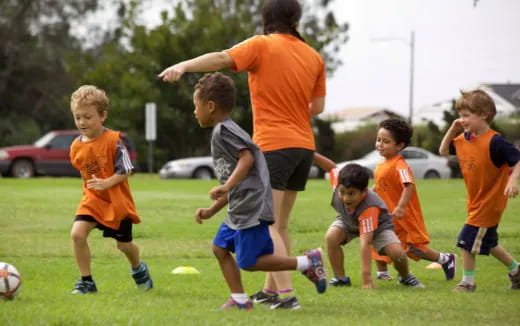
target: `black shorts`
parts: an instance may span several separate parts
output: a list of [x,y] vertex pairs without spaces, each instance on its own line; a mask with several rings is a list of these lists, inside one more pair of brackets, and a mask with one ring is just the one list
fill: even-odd
[[310,150],[301,148],[288,148],[278,150],[263,152],[268,166],[270,176],[271,188],[278,190],[286,190],[301,191],[305,190],[305,187],[313,160],[314,152]]
[[491,249],[497,246],[499,238],[497,231],[498,225],[488,228],[474,226],[465,224],[458,237],[457,246],[466,250],[474,255],[489,255]]
[[92,216],[88,215],[78,215],[75,217],[75,221],[84,221],[96,223],[95,227],[103,231],[103,237],[109,237],[114,239],[120,242],[132,242],[132,222],[130,218],[126,218],[122,220],[120,224],[120,228],[117,230],[108,227],[96,221]]

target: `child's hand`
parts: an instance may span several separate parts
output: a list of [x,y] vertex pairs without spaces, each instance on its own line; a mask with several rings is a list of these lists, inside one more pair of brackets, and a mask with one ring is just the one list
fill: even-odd
[[518,189],[517,180],[513,179],[510,179],[507,184],[504,193],[504,195],[508,196],[510,198],[514,198],[518,195],[519,191]]
[[87,188],[89,189],[100,190],[104,190],[110,187],[110,184],[103,179],[98,178],[94,175],[92,175],[92,179],[87,180]]
[[462,119],[455,119],[452,123],[450,128],[454,131],[458,132],[463,130],[464,129],[462,123]]
[[403,218],[405,214],[405,210],[404,208],[396,207],[392,213],[392,216],[398,219],[402,219]]
[[372,278],[372,277],[368,276],[370,277],[363,277],[362,284],[362,289],[375,289],[376,287]]
[[203,223],[203,220],[211,218],[213,215],[213,214],[210,209],[206,208],[198,208],[195,214],[195,219],[196,223],[201,224]]
[[158,78],[162,79],[162,81],[167,82],[175,82],[179,80],[185,72],[185,67],[181,64],[177,64],[167,68],[158,75]]
[[227,194],[229,190],[225,185],[221,185],[215,187],[210,190],[210,198],[214,200],[216,200],[220,198],[221,197],[227,196]]

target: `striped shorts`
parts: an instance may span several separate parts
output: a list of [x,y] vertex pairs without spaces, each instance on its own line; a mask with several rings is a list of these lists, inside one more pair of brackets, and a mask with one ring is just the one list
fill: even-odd
[[457,243],[457,247],[462,248],[475,255],[489,255],[491,249],[498,245],[498,235],[497,231],[498,225],[489,228],[476,226],[465,224],[458,237]]

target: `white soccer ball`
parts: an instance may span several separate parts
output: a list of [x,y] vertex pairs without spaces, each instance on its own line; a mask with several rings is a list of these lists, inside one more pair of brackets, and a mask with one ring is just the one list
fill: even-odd
[[9,300],[14,299],[19,292],[21,287],[21,276],[17,269],[13,265],[4,262],[0,262],[0,299],[5,299]]

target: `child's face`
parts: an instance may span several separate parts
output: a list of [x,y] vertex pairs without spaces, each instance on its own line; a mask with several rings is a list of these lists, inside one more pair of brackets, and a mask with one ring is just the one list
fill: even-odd
[[212,102],[204,101],[199,97],[199,90],[196,90],[193,95],[193,100],[195,108],[194,110],[194,114],[201,128],[211,127],[214,126],[214,122],[211,113],[212,110],[211,105]]
[[460,110],[459,113],[460,120],[465,132],[475,133],[479,133],[480,131],[488,126],[488,124],[486,120],[487,116],[485,115],[481,115],[471,112],[467,110]]
[[77,105],[72,111],[76,127],[78,128],[83,137],[84,137],[88,140],[94,139],[98,137],[102,134],[104,128],[103,123],[107,116],[107,111],[103,111],[101,115],[97,110],[97,108],[93,105]]
[[361,190],[356,188],[350,187],[346,187],[340,184],[338,187],[338,197],[343,203],[349,211],[353,210],[366,198],[367,189]]
[[403,143],[397,144],[390,131],[384,128],[380,128],[377,133],[375,148],[379,153],[382,156],[387,159],[389,159],[395,156],[403,149],[404,145]]

